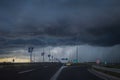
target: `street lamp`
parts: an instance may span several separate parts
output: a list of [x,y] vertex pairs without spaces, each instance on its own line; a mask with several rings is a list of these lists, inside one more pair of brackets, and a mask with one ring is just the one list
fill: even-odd
[[49,55],[48,53],[49,63],[50,61],[51,54],[50,50],[50,46],[49,48]]
[[33,62],[32,57],[33,47],[29,47],[28,50],[28,51],[30,54],[30,62]]
[[78,40],[79,35],[77,35],[76,42],[76,63],[80,62],[79,61],[78,58],[79,60],[78,49],[79,49]]
[[50,63],[50,59],[51,55],[49,53],[48,55],[49,61]]

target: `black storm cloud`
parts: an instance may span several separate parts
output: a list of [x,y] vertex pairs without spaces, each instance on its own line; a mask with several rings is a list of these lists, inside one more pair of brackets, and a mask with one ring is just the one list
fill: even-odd
[[79,44],[87,44],[97,46],[112,46],[120,44],[120,0],[0,0],[0,47],[20,46],[23,45],[72,45],[76,44],[76,42]]

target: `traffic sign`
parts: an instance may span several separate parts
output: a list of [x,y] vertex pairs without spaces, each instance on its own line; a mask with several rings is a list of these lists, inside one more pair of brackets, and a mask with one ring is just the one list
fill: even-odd
[[28,50],[29,54],[30,53],[33,51],[33,47],[29,47]]
[[44,56],[45,53],[43,52],[42,51],[41,56]]
[[106,66],[107,62],[107,61],[105,61],[104,63]]
[[75,59],[74,58],[73,63],[77,63],[78,61],[79,60]]
[[49,53],[48,57],[52,56],[50,55]]
[[68,60],[68,58],[61,58],[61,60]]
[[32,57],[33,47],[29,47],[28,50],[28,51],[30,54],[30,62],[34,61],[32,59]]
[[96,62],[96,64],[100,64],[100,59],[97,59]]

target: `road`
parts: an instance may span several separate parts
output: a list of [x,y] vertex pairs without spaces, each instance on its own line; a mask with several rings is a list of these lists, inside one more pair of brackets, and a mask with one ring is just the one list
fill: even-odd
[[76,66],[72,66],[70,67],[64,68],[59,76],[57,80],[104,80],[102,79],[101,79],[96,76],[92,74],[88,71],[87,67],[83,66],[78,67]]
[[24,67],[21,68],[17,67],[18,68],[14,67],[9,67],[2,69],[0,69],[0,80],[49,80],[56,72],[62,65],[63,64],[56,64],[52,63],[54,64],[39,64],[31,66],[26,67],[28,68]]
[[[90,73],[87,69],[87,67],[83,66],[72,66],[60,68],[63,65],[59,64],[52,64],[46,65],[47,64],[43,65],[37,65],[36,67],[32,67],[28,69],[4,69],[0,70],[0,80],[103,80]],[[56,74],[58,75],[55,75]],[[54,78],[55,77],[57,78]]]

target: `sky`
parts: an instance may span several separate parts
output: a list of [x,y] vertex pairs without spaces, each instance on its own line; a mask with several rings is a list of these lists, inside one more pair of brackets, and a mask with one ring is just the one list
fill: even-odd
[[[81,61],[95,61],[98,57],[102,60],[106,59],[104,60],[110,61],[111,56],[112,54],[114,62],[120,61],[119,59],[120,57],[120,25],[120,1],[118,0],[0,0],[0,58],[7,57],[28,58],[28,54],[27,49],[30,45],[34,47],[34,52],[35,54],[40,56],[41,53],[43,48],[45,48],[47,54],[49,51],[48,47],[51,47],[51,51],[57,58],[72,56],[73,60],[76,53],[76,45],[80,46],[79,47],[79,57]],[[41,57],[37,57],[35,61],[41,61]],[[81,58],[82,55],[84,59]]]

